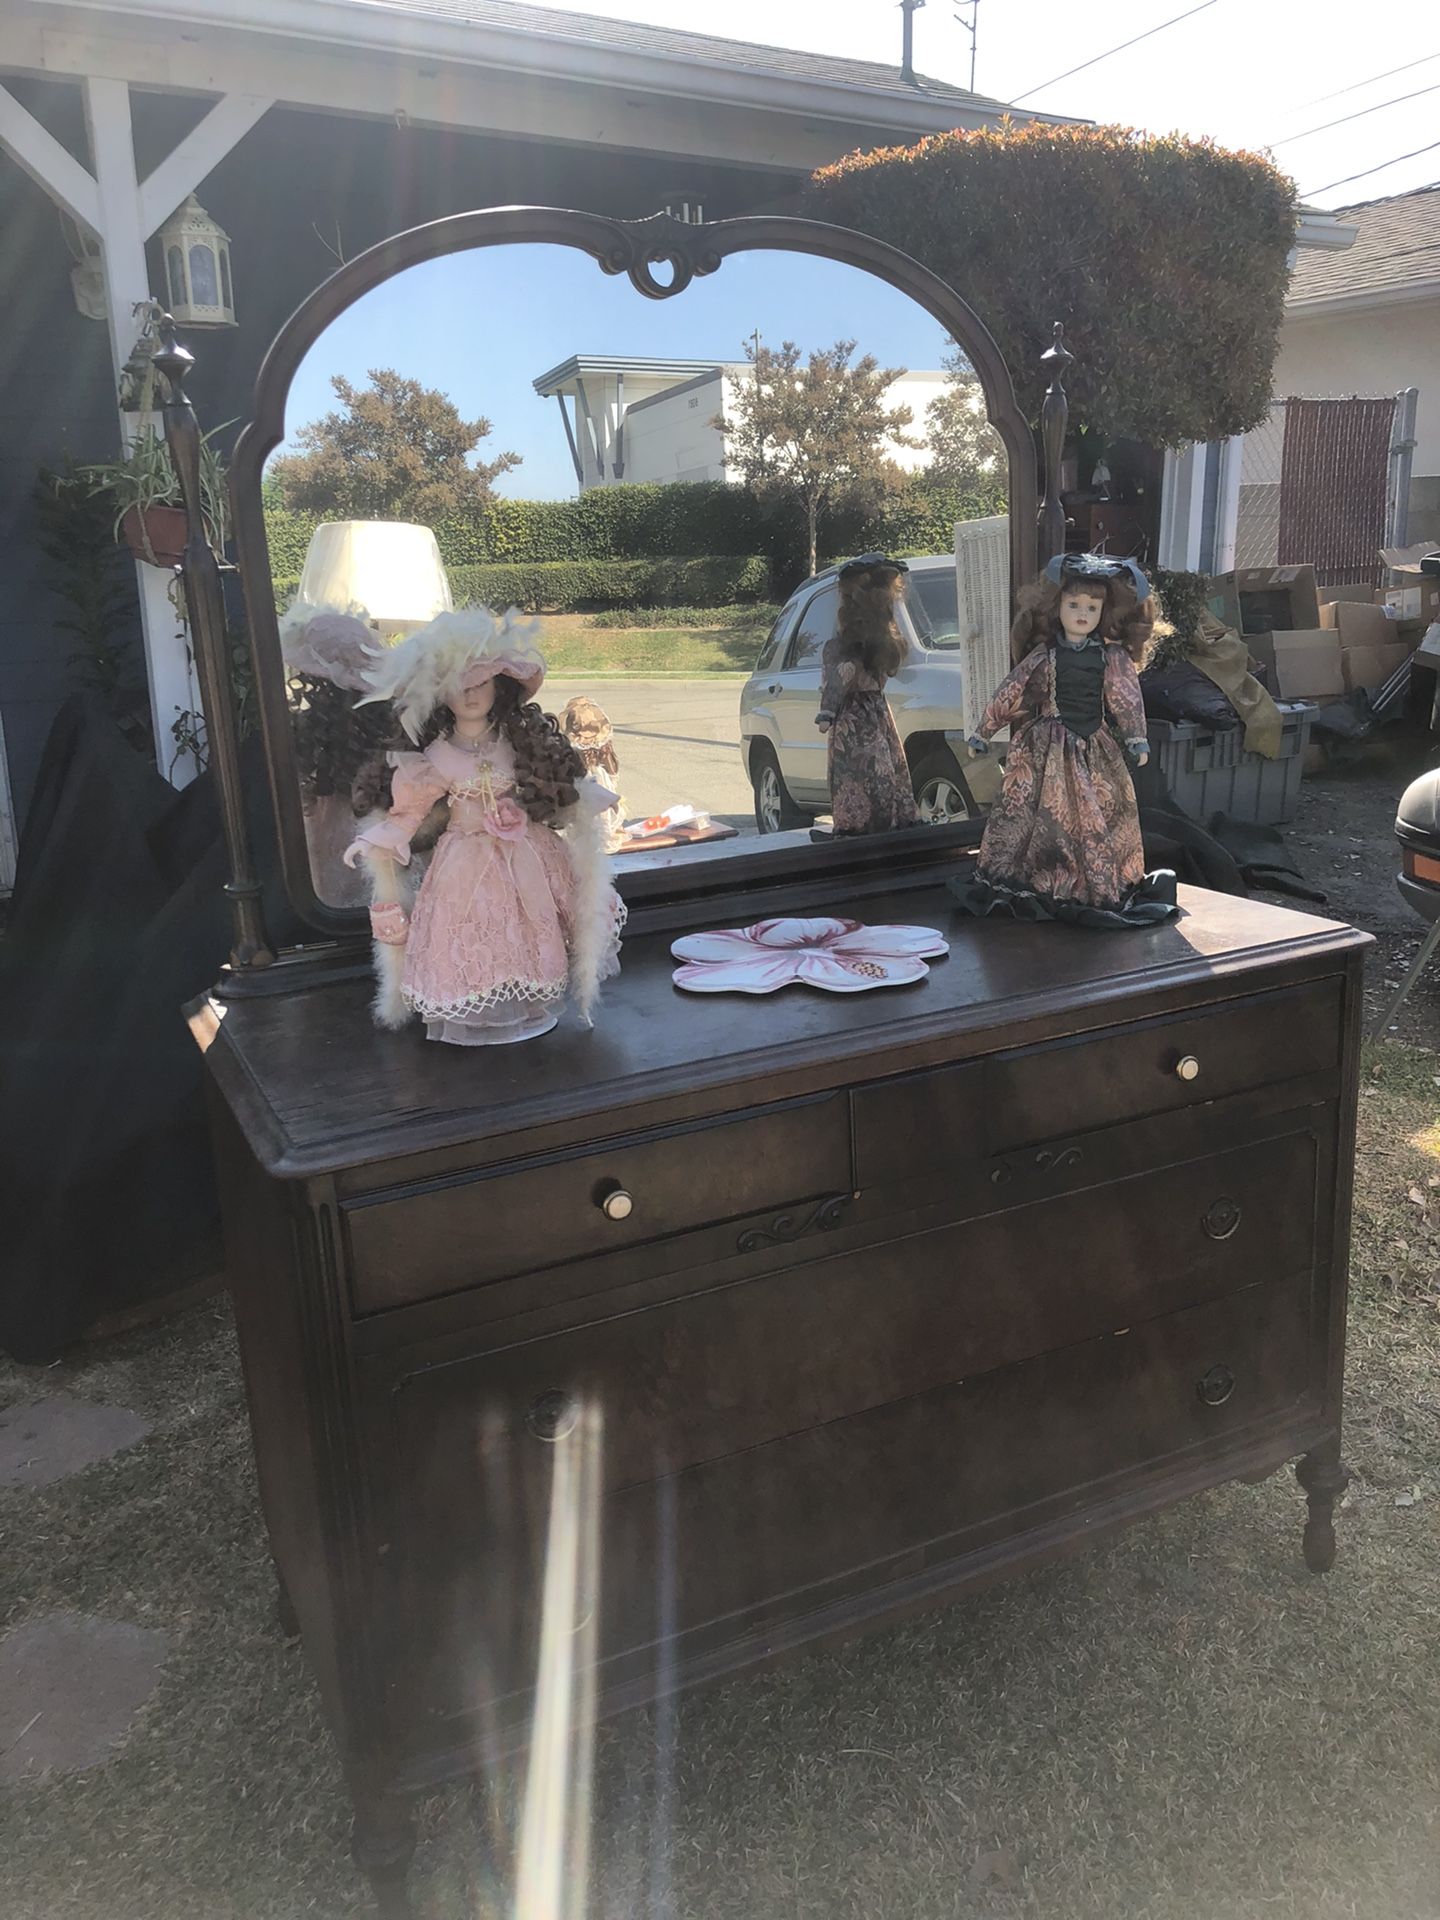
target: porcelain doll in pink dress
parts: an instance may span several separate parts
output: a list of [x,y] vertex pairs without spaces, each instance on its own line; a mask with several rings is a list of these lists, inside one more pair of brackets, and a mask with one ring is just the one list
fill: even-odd
[[[344,854],[348,865],[366,858],[375,880],[372,919],[380,984],[374,1009],[378,1024],[397,1027],[412,1013],[424,1019],[428,1038],[469,1046],[533,1039],[553,1027],[568,989],[588,1023],[601,980],[616,972],[624,909],[610,884],[601,817],[614,797],[586,777],[580,757],[533,701],[545,672],[531,629],[513,611],[498,619],[483,607],[442,613],[396,648],[380,652],[367,675],[370,701],[390,700],[406,733],[424,751],[391,753],[392,797],[387,816],[364,829]],[[447,798],[450,819],[436,846],[408,921],[395,884],[394,864],[408,865],[411,838],[433,804]]]

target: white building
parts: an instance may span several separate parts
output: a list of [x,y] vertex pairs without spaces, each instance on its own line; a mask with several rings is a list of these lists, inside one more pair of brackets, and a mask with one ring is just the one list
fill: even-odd
[[[726,415],[736,382],[749,378],[748,363],[576,355],[534,380],[536,394],[557,399],[579,489],[626,483],[726,480],[736,476],[727,461],[726,436],[715,423]],[[924,445],[926,406],[950,384],[943,370],[904,372],[886,391],[887,408],[909,407],[912,421],[904,436],[919,446],[889,445],[890,456],[903,470],[912,471],[929,464],[928,448]]]

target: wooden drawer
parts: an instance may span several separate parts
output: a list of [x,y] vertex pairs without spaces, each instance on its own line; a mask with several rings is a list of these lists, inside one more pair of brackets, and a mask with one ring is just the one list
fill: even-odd
[[[674,1633],[713,1643],[818,1609],[838,1593],[876,1586],[963,1552],[1003,1521],[1008,1534],[1098,1495],[1099,1483],[1193,1456],[1221,1455],[1249,1425],[1275,1420],[1320,1389],[1314,1366],[1312,1278],[1308,1275],[1265,1285],[851,1415],[680,1471],[659,1440],[642,1479],[615,1486],[613,1453],[634,1444],[608,1420],[600,1438],[611,1488],[600,1513],[601,1650],[614,1660]],[[431,1384],[403,1397],[394,1464],[405,1485],[393,1555],[409,1643],[416,1648],[415,1690],[431,1714],[460,1713],[531,1684],[551,1493],[561,1446],[544,1444],[480,1395],[463,1415],[454,1400],[437,1401]]]
[[[598,1150],[521,1161],[348,1203],[343,1207],[353,1308],[362,1315],[735,1219],[852,1190],[848,1103],[843,1092],[769,1107],[712,1123],[667,1132],[618,1138]],[[618,1189],[630,1197],[631,1209],[622,1217],[607,1216],[603,1202]]]
[[[1117,1028],[1105,1034],[1000,1056],[988,1063],[982,1105],[988,1149],[993,1154],[1156,1115],[1337,1067],[1342,1037],[1340,980],[1230,1003],[1180,1018]],[[1191,1080],[1177,1070],[1183,1061],[1194,1061],[1198,1070]]]
[[449,1422],[482,1417],[488,1427],[524,1435],[584,1404],[599,1408],[604,1431],[604,1482],[610,1489],[692,1466],[1166,1313],[1274,1277],[1308,1271],[1315,1255],[1316,1138],[1299,1133],[1132,1179],[835,1256],[424,1369],[401,1381],[401,1407],[419,1397]]
[[[857,1088],[853,1096],[857,1178],[862,1189],[910,1181],[980,1159],[1174,1113],[1337,1070],[1340,1056],[1342,983],[1338,980],[1229,1002],[1193,1014],[1124,1026],[1094,1035],[943,1067]],[[1194,1079],[1183,1079],[1175,1069],[1188,1056],[1199,1065]]]

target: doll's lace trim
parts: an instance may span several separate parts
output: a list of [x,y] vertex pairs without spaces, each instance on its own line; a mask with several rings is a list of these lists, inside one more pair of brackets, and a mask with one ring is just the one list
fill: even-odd
[[403,995],[406,1005],[425,1020],[461,1020],[504,1004],[521,1003],[552,1005],[564,1000],[566,993],[566,981],[541,982],[518,979],[510,979],[495,984],[484,992],[470,994],[459,1000],[448,1002],[436,1002],[405,990]]

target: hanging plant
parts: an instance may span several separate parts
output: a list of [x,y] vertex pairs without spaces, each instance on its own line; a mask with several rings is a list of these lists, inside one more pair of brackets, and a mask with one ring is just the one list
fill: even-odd
[[1039,361],[1058,319],[1077,358],[1067,380],[1073,422],[1164,447],[1247,432],[1267,415],[1297,215],[1293,183],[1264,158],[1173,135],[1156,138],[1123,128],[1005,123],[935,136],[910,147],[855,154],[815,174],[806,195],[805,213],[876,235],[910,253],[962,293],[997,339],[1028,417],[1037,419],[1044,389]]
[[[123,461],[90,464],[78,470],[89,479],[93,493],[110,497],[116,540],[127,543],[138,559],[171,570],[182,558],[188,531],[181,488],[164,437],[148,426],[137,435]],[[225,470],[213,438],[234,422],[227,422],[202,438],[200,467],[202,510],[207,534],[216,551],[222,553],[228,537],[228,500]]]

